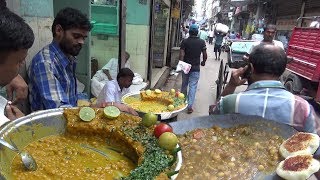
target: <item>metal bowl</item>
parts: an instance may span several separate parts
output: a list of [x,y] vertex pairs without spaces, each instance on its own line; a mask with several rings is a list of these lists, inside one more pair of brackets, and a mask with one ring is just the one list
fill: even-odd
[[[182,121],[180,121],[169,123],[172,127],[175,134],[184,134],[185,132],[193,130],[197,128],[210,128],[213,126],[218,126],[224,128],[228,128],[233,127],[239,125],[249,125],[254,127],[258,130],[262,130],[279,136],[285,139],[290,137],[297,132],[295,129],[288,125],[269,120],[267,120],[257,116],[252,116],[236,114],[232,114],[228,115],[214,115],[199,117]],[[257,173],[252,179],[276,180],[282,178],[278,177],[274,171],[270,173]]]
[[[154,114],[158,115],[158,119],[161,120],[171,119],[172,118],[177,116],[179,112],[180,112],[186,109],[188,105],[186,102],[185,106],[178,110],[173,111],[169,112],[157,113]],[[122,102],[127,105],[129,106],[131,106],[126,103],[125,103],[124,99],[128,97],[133,97],[140,98],[140,92],[137,92],[133,93],[129,93],[123,96],[122,98]],[[137,111],[140,114],[138,115],[142,115],[146,113],[145,112]]]
[[[0,138],[2,138],[13,145],[21,149],[26,146],[30,143],[46,136],[62,134],[66,131],[66,120],[63,115],[63,108],[54,109],[36,112],[29,115],[16,120],[5,124],[0,127]],[[16,154],[1,145],[0,146],[0,180],[5,178],[10,179],[10,171],[11,163]],[[179,170],[181,166],[182,162],[182,156],[181,151],[178,154],[177,167],[176,165],[175,170]]]

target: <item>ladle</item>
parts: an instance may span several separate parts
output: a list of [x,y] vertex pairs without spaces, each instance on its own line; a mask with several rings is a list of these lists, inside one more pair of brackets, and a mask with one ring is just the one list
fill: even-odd
[[17,152],[21,157],[22,162],[25,168],[30,171],[35,171],[37,169],[37,165],[33,157],[28,153],[24,151],[21,151],[14,147],[4,140],[0,138],[0,144],[1,144],[6,147],[13,151]]

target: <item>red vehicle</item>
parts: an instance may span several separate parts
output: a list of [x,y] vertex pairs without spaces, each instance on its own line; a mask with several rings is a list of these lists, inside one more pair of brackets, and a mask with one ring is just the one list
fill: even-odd
[[[286,88],[288,90],[295,94],[299,94],[310,97],[316,101],[316,102],[320,102],[320,45],[320,28],[304,27],[294,27],[289,43],[287,51],[287,55],[293,58],[291,62],[287,64],[287,68],[282,78]],[[300,19],[304,19],[299,17],[298,22]]]

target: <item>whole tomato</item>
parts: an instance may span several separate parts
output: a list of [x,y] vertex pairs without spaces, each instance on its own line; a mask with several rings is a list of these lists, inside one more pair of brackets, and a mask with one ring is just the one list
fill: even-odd
[[170,125],[163,123],[161,123],[157,125],[154,130],[154,135],[158,138],[165,132],[173,132],[173,130]]

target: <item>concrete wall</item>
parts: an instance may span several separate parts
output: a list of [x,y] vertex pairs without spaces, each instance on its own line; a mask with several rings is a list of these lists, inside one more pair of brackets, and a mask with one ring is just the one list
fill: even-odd
[[52,41],[52,36],[51,27],[53,20],[53,0],[44,0],[40,1],[36,0],[17,0],[8,2],[8,7],[11,8],[9,4],[13,4],[13,11],[20,15],[29,24],[33,31],[35,35],[35,40],[33,46],[29,49],[27,58],[26,59],[26,67],[21,70],[21,73],[25,78],[26,74],[26,69],[28,68],[31,61],[33,57],[42,47],[46,45]]
[[139,0],[127,0],[126,33],[126,49],[130,54],[130,64],[131,68],[134,72],[138,73],[145,79],[147,78],[148,66],[149,61],[148,57],[149,51],[149,35],[150,25],[149,27],[150,19],[150,0],[147,0],[146,4],[139,3]]
[[131,68],[134,72],[139,73],[145,80],[147,77],[148,62],[149,44],[149,26],[141,25],[135,25],[127,24],[126,27],[126,49],[130,54],[130,64]]
[[112,58],[118,58],[119,46],[119,37],[117,36],[110,36],[103,38],[103,36],[96,35],[98,36],[92,36],[91,38],[92,42],[91,43],[91,57],[94,57],[98,59],[99,69],[100,69]]

